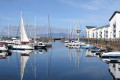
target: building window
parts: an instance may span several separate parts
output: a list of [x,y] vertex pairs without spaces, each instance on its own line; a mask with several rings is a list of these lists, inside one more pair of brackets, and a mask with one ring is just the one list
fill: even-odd
[[116,23],[114,23],[113,26],[114,29],[116,29]]
[[106,39],[108,36],[109,35],[106,35]]
[[108,34],[108,31],[106,31],[106,34]]
[[114,39],[116,36],[117,35],[114,35]]
[[116,33],[116,30],[113,30],[114,33]]

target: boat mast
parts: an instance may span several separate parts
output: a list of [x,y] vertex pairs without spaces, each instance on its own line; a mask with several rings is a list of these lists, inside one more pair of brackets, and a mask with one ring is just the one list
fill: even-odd
[[[28,21],[28,16],[26,19],[26,30],[27,34],[29,34],[29,30]],[[28,35],[28,39],[30,36],[31,35]]]
[[69,39],[69,27],[68,29],[68,41]]
[[10,37],[9,34],[9,22],[8,25],[8,39]]
[[[48,36],[50,32],[50,25],[49,14],[48,16],[48,22],[47,33],[47,38],[50,37]],[[51,37],[51,34],[50,36]]]
[[[22,18],[22,12],[21,10],[21,15],[20,26],[20,38],[23,38],[22,37],[22,31],[21,24],[22,20],[21,22]],[[19,40],[22,41],[21,39]]]
[[36,17],[35,15],[35,19],[34,30],[34,43],[36,39]]
[[80,36],[80,30],[81,32],[79,25],[79,21],[78,23],[78,27],[77,31],[78,37],[78,41],[81,41],[79,40]]

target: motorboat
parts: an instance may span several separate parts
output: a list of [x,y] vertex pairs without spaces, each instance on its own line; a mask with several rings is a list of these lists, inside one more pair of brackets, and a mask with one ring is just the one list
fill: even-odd
[[120,58],[120,52],[106,52],[105,54],[105,52],[101,54],[100,57],[103,58]]
[[42,49],[46,48],[46,46],[44,42],[38,42],[34,45],[34,49]]
[[52,47],[52,42],[44,42],[45,46],[48,47]]

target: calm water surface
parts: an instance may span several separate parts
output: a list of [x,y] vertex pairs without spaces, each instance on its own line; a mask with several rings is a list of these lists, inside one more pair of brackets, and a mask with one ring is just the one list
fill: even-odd
[[[59,41],[57,41],[53,43],[53,47],[47,50],[31,51],[33,52],[27,51],[12,51],[12,52],[11,56],[6,56],[6,59],[0,59],[0,80],[111,80],[115,79],[112,77],[120,77],[120,72],[114,74],[114,70],[117,70],[119,65],[120,64],[107,64],[101,60],[96,57],[86,57],[86,51],[82,49],[69,49],[64,46],[64,44]],[[22,55],[25,53],[27,53],[27,55]]]

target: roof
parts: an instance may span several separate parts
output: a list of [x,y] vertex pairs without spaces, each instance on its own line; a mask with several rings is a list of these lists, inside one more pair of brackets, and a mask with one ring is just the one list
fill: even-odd
[[101,29],[104,28],[110,27],[109,23],[108,25],[107,25],[100,27],[96,28],[95,30]]
[[106,25],[98,28],[105,28],[106,26],[106,28],[110,26],[111,25]]
[[110,22],[111,20],[117,12],[118,13],[120,14],[120,11],[115,11],[109,20]]
[[96,26],[86,26],[87,29],[96,28]]

